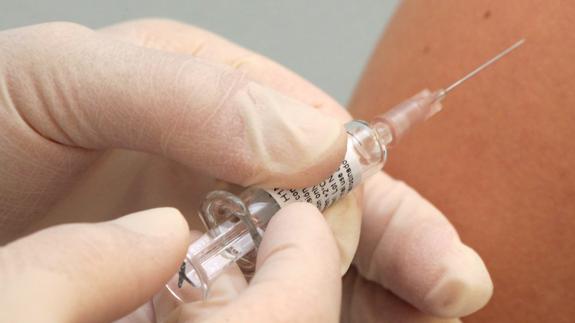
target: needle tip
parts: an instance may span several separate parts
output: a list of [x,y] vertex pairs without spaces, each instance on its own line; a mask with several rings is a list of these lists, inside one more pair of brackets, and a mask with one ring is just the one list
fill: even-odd
[[525,38],[520,38],[514,45],[510,47],[510,49],[514,49],[524,44],[526,40]]

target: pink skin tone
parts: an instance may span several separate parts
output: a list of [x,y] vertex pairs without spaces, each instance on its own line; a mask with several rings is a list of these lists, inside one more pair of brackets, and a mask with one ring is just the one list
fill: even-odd
[[[207,302],[184,304],[175,308],[162,292],[146,304],[178,267],[189,241],[188,228],[179,212],[171,208],[153,209],[122,217],[137,210],[169,205],[191,215],[206,191],[227,185],[212,178],[243,185],[276,185],[300,187],[315,183],[335,169],[344,154],[345,137],[341,124],[351,118],[338,104],[312,85],[277,64],[197,28],[169,21],[143,20],[114,26],[96,32],[71,24],[41,25],[0,33],[4,45],[0,50],[1,64],[0,159],[4,166],[0,172],[0,209],[2,240],[13,242],[0,249],[1,320],[106,321],[123,317],[126,322],[172,321],[219,322],[231,318],[236,322],[336,322],[342,309],[343,321],[397,321],[424,322],[453,321],[482,307],[488,301],[493,287],[480,257],[461,242],[452,226],[438,210],[407,186],[381,173],[370,180],[362,192],[355,193],[326,212],[327,222],[310,205],[298,204],[283,209],[272,221],[259,253],[258,274],[249,285],[236,275],[224,276],[218,293]],[[346,277],[341,301],[341,268],[348,268],[357,245],[361,214],[363,218],[362,233],[353,267]],[[37,295],[35,311],[23,311],[31,295]],[[56,225],[59,223],[112,221],[95,224]],[[190,228],[199,229],[197,219],[189,217]]]

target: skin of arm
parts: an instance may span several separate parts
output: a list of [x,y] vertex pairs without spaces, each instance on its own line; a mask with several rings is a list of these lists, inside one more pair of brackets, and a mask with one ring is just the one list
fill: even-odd
[[486,308],[468,318],[464,322],[567,322],[575,316],[575,258],[573,254],[575,247],[575,149],[573,143],[575,136],[575,28],[575,2],[523,0],[497,1],[410,1],[403,2],[378,44],[358,86],[349,108],[356,118],[367,120],[426,87],[434,89],[446,86],[520,38],[527,38],[524,46],[450,94],[444,102],[444,111],[403,140],[390,158],[386,171],[412,185],[447,215],[459,231],[463,241],[475,248],[484,258],[494,280],[494,297]]

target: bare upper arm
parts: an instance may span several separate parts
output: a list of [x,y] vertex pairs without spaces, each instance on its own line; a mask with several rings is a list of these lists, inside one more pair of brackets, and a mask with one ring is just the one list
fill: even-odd
[[392,154],[386,170],[410,183],[445,212],[460,231],[462,239],[481,252],[491,270],[495,284],[494,298],[488,307],[471,318],[468,322],[566,322],[575,316],[575,255],[575,145],[575,2],[522,0],[500,1],[426,1],[410,0],[401,6],[377,47],[351,103],[351,108],[356,117],[367,119],[425,87],[438,88],[448,84],[522,37],[528,39],[524,46],[451,94],[444,102],[445,110],[405,139]]

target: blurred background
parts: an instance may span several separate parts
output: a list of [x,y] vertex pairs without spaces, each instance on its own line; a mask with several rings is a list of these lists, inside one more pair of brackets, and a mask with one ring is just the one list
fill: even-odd
[[26,0],[1,0],[0,5],[0,29],[5,29],[51,21],[70,21],[96,28],[126,20],[147,17],[160,17],[174,19],[198,26],[221,35],[243,46],[265,55],[290,68],[324,90],[345,106],[348,100],[376,41],[390,18],[399,0],[315,0],[311,6],[310,1],[300,0],[281,1],[255,0],[246,1],[222,0],[199,1],[189,0],[128,0],[124,1],[110,0],[54,0],[48,1]]

